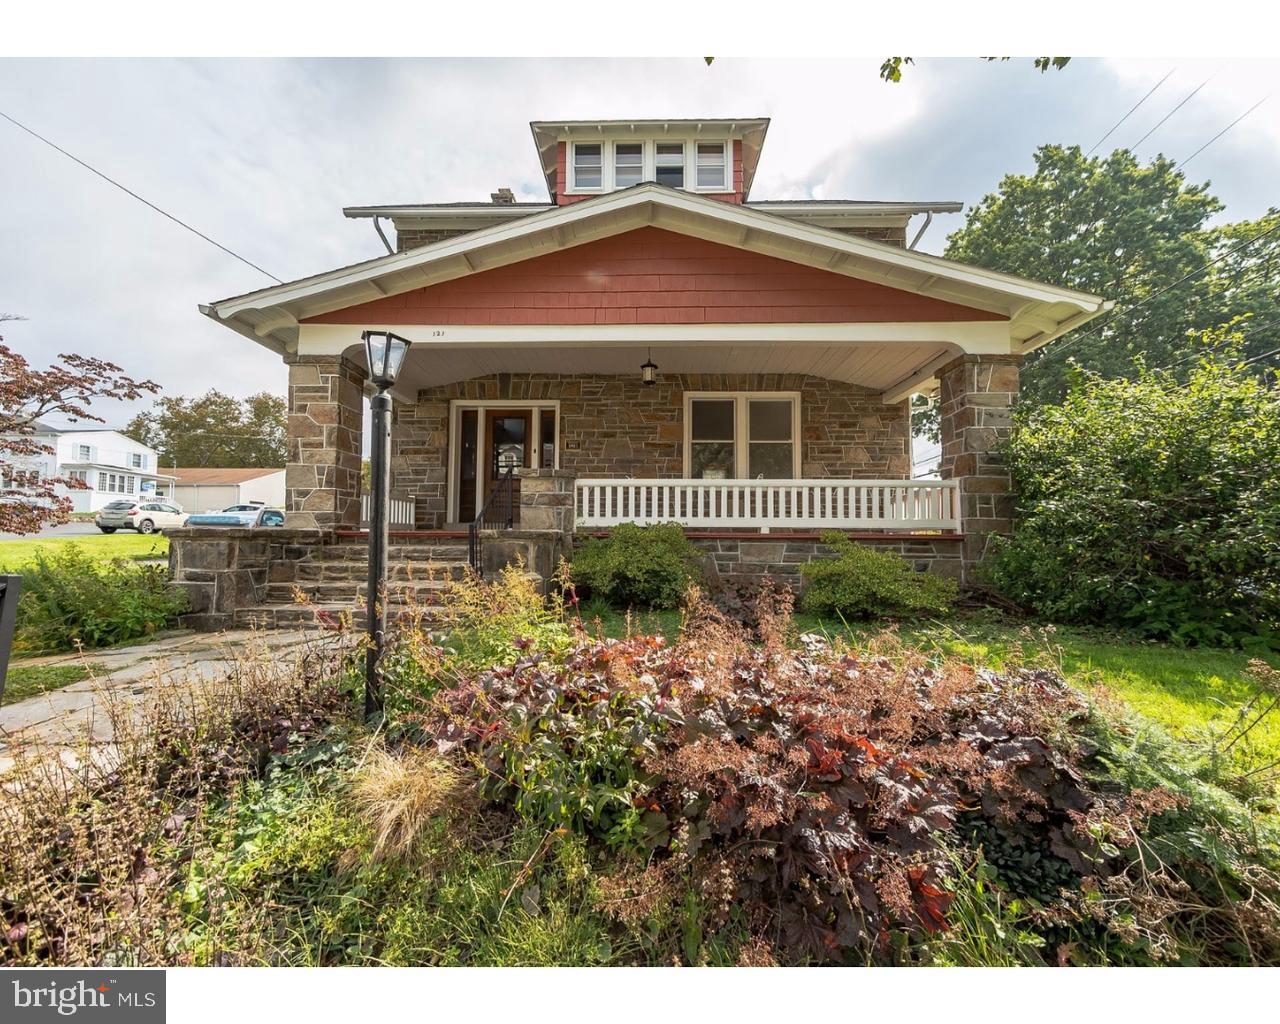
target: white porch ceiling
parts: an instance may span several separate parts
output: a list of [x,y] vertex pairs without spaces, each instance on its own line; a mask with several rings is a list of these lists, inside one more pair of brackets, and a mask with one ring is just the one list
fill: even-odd
[[[885,391],[908,377],[919,367],[957,348],[945,343],[807,344],[656,345],[614,346],[595,348],[542,346],[411,349],[395,389],[405,399],[423,389],[499,373],[610,374],[639,377],[640,366],[650,355],[659,368],[659,376],[692,373],[758,374],[807,374]],[[354,361],[363,362],[363,350],[354,345],[346,352]]]

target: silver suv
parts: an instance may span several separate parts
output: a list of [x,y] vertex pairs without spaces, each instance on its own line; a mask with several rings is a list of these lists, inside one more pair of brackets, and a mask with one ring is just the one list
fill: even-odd
[[166,500],[154,499],[142,502],[127,499],[110,502],[101,509],[95,521],[101,532],[109,534],[121,530],[134,530],[142,534],[150,534],[158,531],[182,526],[185,516],[181,507]]

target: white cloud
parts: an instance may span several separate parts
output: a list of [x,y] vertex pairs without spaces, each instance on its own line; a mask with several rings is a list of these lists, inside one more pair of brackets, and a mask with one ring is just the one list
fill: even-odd
[[[342,205],[486,198],[495,187],[509,184],[526,200],[546,197],[527,123],[546,118],[769,115],[773,120],[754,190],[755,198],[841,197],[975,201],[1008,171],[1029,169],[1035,145],[1053,141],[1090,145],[1170,66],[1169,62],[1074,61],[1066,71],[1037,74],[1025,60],[991,66],[975,60],[921,61],[898,86],[879,82],[876,60],[719,60],[709,68],[699,59],[651,61],[368,60],[296,61],[0,61],[1,108],[278,276],[289,279],[377,255],[383,250],[368,223],[343,219]],[[283,391],[285,374],[277,357],[198,315],[196,304],[262,286],[268,281],[12,127],[0,124],[0,309],[30,318],[4,327],[7,342],[38,362],[64,350],[104,356],[160,382],[169,393]],[[1212,83],[1142,148],[1183,157],[1280,81],[1280,62],[1235,61],[1223,68],[1179,60],[1179,73],[1142,108],[1147,128],[1193,84],[1214,73]],[[1280,171],[1279,95],[1192,164],[1195,176],[1211,178],[1231,217],[1257,216],[1274,198]],[[932,228],[926,247],[936,251],[959,218]],[[1138,116],[1115,139],[1130,143],[1146,130]],[[113,423],[123,421],[129,410],[103,408]]]

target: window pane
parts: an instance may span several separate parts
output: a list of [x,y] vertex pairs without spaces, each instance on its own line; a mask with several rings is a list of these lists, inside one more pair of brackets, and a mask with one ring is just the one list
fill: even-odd
[[781,400],[751,400],[749,404],[749,440],[754,441],[788,441],[792,439],[792,417],[793,405],[790,399]]
[[788,443],[751,443],[748,450],[750,478],[789,479],[793,474],[792,445]]
[[735,404],[732,399],[723,399],[706,400],[696,399],[691,402],[691,439],[695,441],[720,440],[732,441],[734,437],[734,412]]
[[643,145],[639,143],[620,143],[615,145],[615,186],[621,188],[638,184],[643,178]]
[[550,469],[554,468],[555,462],[555,410],[542,410],[540,416],[541,468]]
[[676,188],[682,188],[684,184],[684,143],[658,143],[656,147],[656,161],[655,176],[657,183]]
[[719,143],[699,143],[697,147],[697,186],[702,187],[726,187],[725,161],[725,146]]
[[734,444],[730,441],[724,442],[695,442],[691,444],[691,479],[732,479],[735,475],[735,463]]
[[575,144],[574,149],[574,186],[581,188],[597,188],[601,186],[602,156],[602,146],[598,144]]

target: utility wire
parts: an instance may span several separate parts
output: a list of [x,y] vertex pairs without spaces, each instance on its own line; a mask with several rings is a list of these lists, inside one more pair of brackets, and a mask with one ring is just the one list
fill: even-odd
[[1166,122],[1207,84],[1209,80],[1206,79],[1181,101],[1140,139],[1130,149],[1135,150],[1160,127]]
[[[1209,261],[1196,270],[1192,271],[1161,289],[1148,295],[1125,311],[1123,316],[1128,317],[1147,304],[1186,282],[1204,273],[1217,263],[1231,255],[1280,230],[1280,221],[1275,225],[1242,242]],[[1043,358],[1046,359],[1055,354],[1060,354],[1081,341],[1095,334],[1104,327],[1111,323],[1114,318],[1122,314],[1116,311],[1088,331],[1073,335],[1065,340],[1063,344],[1049,350]]]
[[1148,99],[1176,70],[1176,68],[1171,70],[1158,82],[1100,139],[1094,145],[1086,154],[1086,157],[1090,156]]
[[1218,139],[1264,103],[1267,97],[1266,96],[1243,114],[1238,117],[1215,135],[1187,158],[1180,162],[1180,167],[1185,167],[1189,162],[1214,143]]
[[23,124],[1,110],[0,116],[18,128],[62,154],[81,166],[165,217],[229,255],[278,283],[284,283],[279,278],[168,212],[45,137]]

